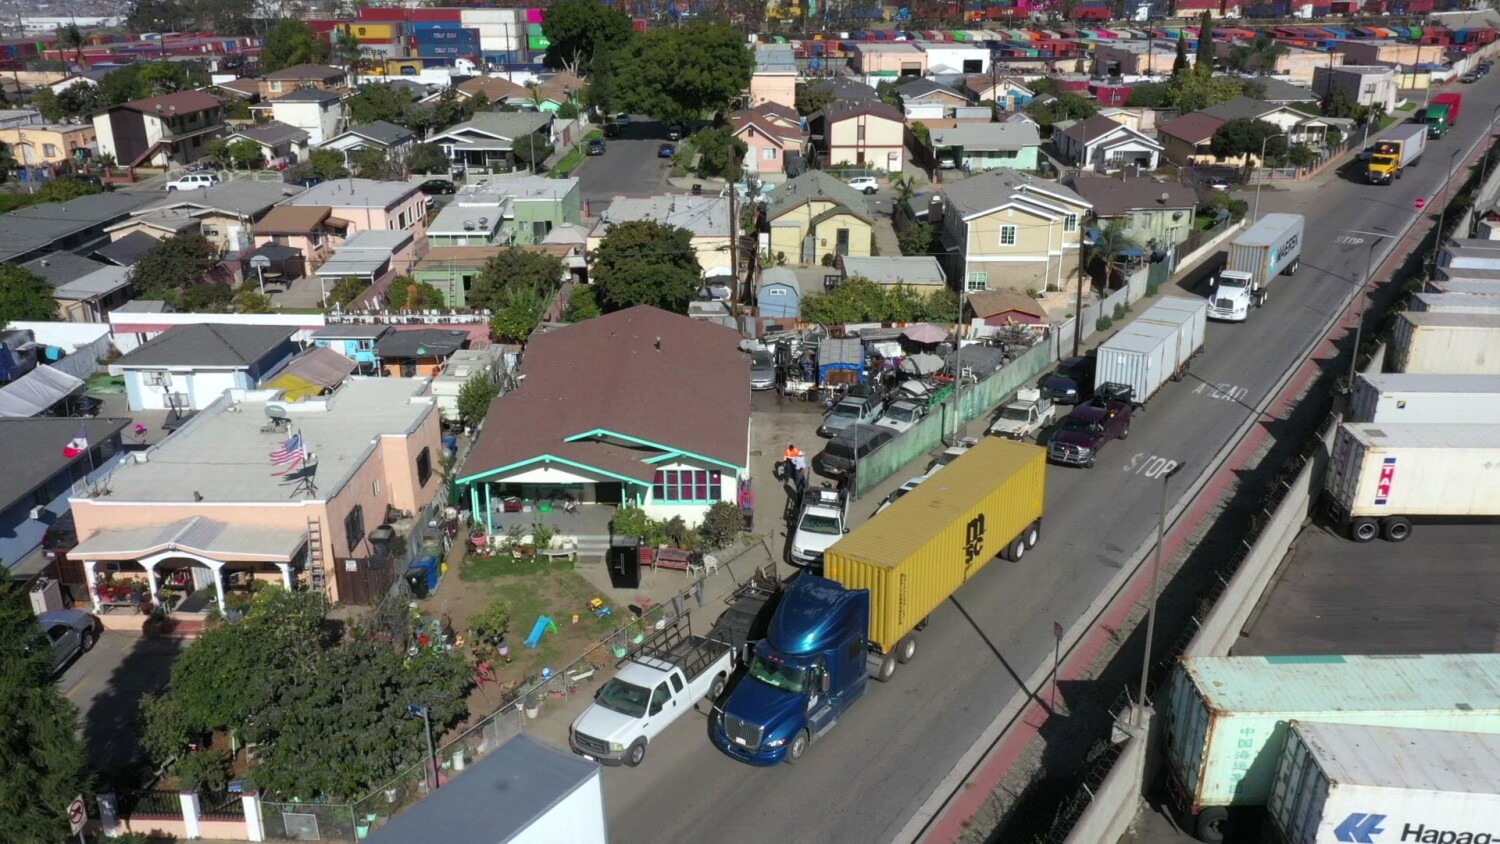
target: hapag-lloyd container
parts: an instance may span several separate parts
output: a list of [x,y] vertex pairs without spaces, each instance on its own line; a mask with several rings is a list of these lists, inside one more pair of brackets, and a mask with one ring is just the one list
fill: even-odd
[[1500,424],[1426,424],[1344,423],[1336,434],[1327,472],[1326,489],[1335,516],[1344,520],[1423,516],[1468,517],[1500,515]]
[[1500,315],[1465,313],[1407,312],[1399,314],[1394,326],[1391,350],[1391,361],[1395,371],[1413,373],[1500,374]]
[[1168,768],[1174,795],[1195,814],[1212,807],[1267,804],[1291,720],[1500,734],[1500,654],[1462,654],[1458,655],[1272,657],[1182,657],[1161,706]]
[[1350,422],[1449,424],[1475,424],[1494,423],[1500,419],[1500,375],[1407,374],[1392,373],[1359,375],[1343,420]]
[[1489,734],[1293,721],[1279,764],[1268,805],[1269,815],[1286,844],[1347,844],[1351,841],[1437,841],[1493,844],[1500,836],[1500,784],[1493,773],[1500,768],[1500,737]]

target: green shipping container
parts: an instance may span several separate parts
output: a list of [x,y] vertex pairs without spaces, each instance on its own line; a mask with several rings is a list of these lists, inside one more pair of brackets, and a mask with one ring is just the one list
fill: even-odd
[[1206,809],[1236,805],[1266,806],[1291,720],[1402,728],[1500,734],[1500,654],[1457,655],[1253,657],[1184,657],[1172,678],[1168,696],[1160,706],[1170,775],[1195,814]]
[[850,589],[868,589],[871,595],[869,640],[889,654],[897,643],[995,557],[1006,552],[1015,558],[1014,545],[1022,542],[1022,553],[1038,539],[1045,497],[1046,451],[1041,447],[989,437],[832,546],[824,556],[824,576]]
[[528,36],[528,44],[530,50],[537,51],[545,51],[550,48],[550,39],[544,35],[537,34]]

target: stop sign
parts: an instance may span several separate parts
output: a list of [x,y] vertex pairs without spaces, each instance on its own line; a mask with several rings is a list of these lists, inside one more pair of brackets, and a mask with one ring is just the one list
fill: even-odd
[[1414,203],[1415,209],[1420,211],[1424,209],[1427,201],[1423,198],[1415,198]]

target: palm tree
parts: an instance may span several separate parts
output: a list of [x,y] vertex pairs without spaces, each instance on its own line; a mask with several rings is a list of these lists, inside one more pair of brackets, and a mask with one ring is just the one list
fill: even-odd
[[363,56],[358,42],[351,37],[339,37],[334,43],[331,61],[335,64],[343,67],[350,78],[349,82],[351,89],[358,86],[358,74]]
[[1117,272],[1119,254],[1128,250],[1141,248],[1139,242],[1130,236],[1125,218],[1116,217],[1110,219],[1089,246],[1091,264],[1095,260],[1103,260],[1105,267],[1105,288],[1109,290],[1112,273]]
[[890,178],[890,187],[896,192],[897,206],[904,209],[916,191],[916,186],[913,178],[903,173],[898,173]]
[[83,51],[87,39],[76,24],[70,23],[58,29],[57,34],[58,43],[62,48],[73,50],[76,61],[83,70],[87,70],[87,63]]

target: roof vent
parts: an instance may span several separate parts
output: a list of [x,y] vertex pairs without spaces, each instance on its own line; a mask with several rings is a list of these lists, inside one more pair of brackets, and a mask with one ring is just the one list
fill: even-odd
[[463,229],[466,231],[474,231],[476,227],[474,221],[470,220],[465,220],[463,223]]
[[478,223],[480,227],[487,227],[488,223],[488,217],[479,217]]

